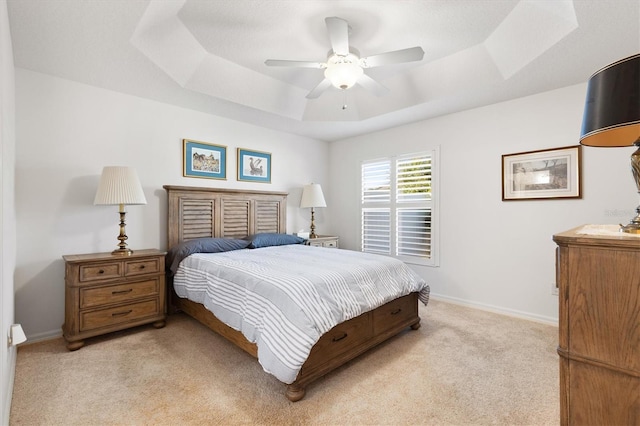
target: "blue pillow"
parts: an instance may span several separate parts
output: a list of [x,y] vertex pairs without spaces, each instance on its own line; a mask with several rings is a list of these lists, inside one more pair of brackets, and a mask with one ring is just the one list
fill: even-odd
[[305,242],[305,239],[294,235],[277,233],[261,233],[246,237],[245,239],[250,243],[248,248],[257,248],[273,246],[296,244],[301,244]]
[[188,256],[195,253],[217,253],[230,251],[247,248],[251,243],[243,239],[219,238],[199,238],[183,242],[171,248],[168,252],[166,259],[167,267],[171,271],[171,275],[175,274],[181,261]]

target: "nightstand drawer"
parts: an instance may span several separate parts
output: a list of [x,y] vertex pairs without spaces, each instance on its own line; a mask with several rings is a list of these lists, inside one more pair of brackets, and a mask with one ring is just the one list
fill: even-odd
[[152,259],[137,261],[127,261],[125,264],[125,276],[139,275],[140,274],[156,273],[160,271],[159,260],[156,258]]
[[324,236],[320,235],[315,238],[310,238],[304,243],[307,245],[317,247],[334,248],[338,248],[339,242],[339,237],[335,236]]
[[122,262],[105,262],[105,263],[90,265],[81,265],[79,269],[80,271],[80,276],[79,278],[80,282],[84,282],[108,279],[113,278],[119,278],[122,274]]
[[417,318],[418,314],[417,309],[416,296],[413,294],[409,294],[386,304],[383,309],[379,309],[374,312],[373,324],[375,333],[377,334],[382,331],[393,328],[402,323]]
[[159,314],[158,300],[152,300],[90,312],[85,312],[80,314],[80,331],[85,331],[99,328],[133,321],[147,317]]
[[145,281],[128,283],[111,286],[95,288],[84,288],[80,290],[80,309],[123,302],[158,294],[159,290],[159,278]]

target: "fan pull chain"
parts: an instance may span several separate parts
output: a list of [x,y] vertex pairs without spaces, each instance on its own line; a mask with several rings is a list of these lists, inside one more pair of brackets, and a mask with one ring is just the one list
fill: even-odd
[[347,107],[346,93],[346,89],[342,89],[343,95],[343,101],[342,110],[346,110],[348,106]]

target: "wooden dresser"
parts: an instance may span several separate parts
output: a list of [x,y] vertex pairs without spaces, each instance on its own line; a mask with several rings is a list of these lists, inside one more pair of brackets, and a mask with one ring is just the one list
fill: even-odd
[[156,329],[165,326],[165,251],[151,250],[138,250],[128,256],[101,253],[63,256],[65,263],[65,321],[63,325],[63,334],[69,350],[76,350],[82,347],[86,338],[152,322]]
[[578,234],[582,227],[552,236],[557,245],[556,271],[559,290],[559,341],[558,352],[560,356],[560,404],[562,425],[640,425],[640,238],[624,234],[607,236]]

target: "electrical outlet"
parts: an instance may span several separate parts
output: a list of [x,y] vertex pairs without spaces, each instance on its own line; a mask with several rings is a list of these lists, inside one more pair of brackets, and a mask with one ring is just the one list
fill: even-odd
[[556,295],[557,297],[558,293],[558,288],[556,283],[552,283],[552,289],[551,291],[552,295]]

